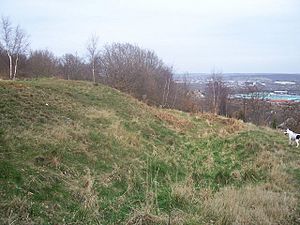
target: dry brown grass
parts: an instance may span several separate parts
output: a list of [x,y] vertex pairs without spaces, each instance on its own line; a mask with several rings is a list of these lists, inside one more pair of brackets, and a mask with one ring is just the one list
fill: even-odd
[[230,135],[240,131],[244,129],[245,127],[245,125],[241,122],[236,120],[230,119],[229,118],[226,122],[227,124],[228,122],[228,124],[219,130],[219,135],[222,136]]
[[113,170],[110,172],[102,174],[98,179],[99,183],[104,186],[106,187],[110,186],[113,181],[115,181],[120,180],[122,176],[121,172],[122,172],[120,167],[119,166],[115,164]]
[[267,171],[269,171],[277,165],[280,164],[280,160],[276,157],[273,155],[275,154],[268,151],[264,150],[264,151],[259,152],[256,157],[255,163],[254,163],[256,167],[263,169]]
[[123,145],[129,147],[137,148],[140,147],[140,138],[139,134],[127,131],[121,123],[121,121],[117,120],[116,121],[115,121],[108,127],[106,133],[108,134],[106,135],[111,135]]
[[36,129],[32,127],[17,134],[20,137],[25,137],[29,139],[35,143],[41,143],[41,142],[45,143],[49,142],[54,143],[58,143],[71,140],[72,139],[78,139],[84,141],[82,142],[86,141],[84,139],[87,135],[89,131],[88,129],[84,127],[81,123],[77,122],[65,122],[61,121],[60,123],[54,124],[47,124],[42,127],[38,129]]
[[50,159],[50,164],[56,168],[59,167],[60,163],[60,161],[59,157],[55,156],[52,156]]
[[170,127],[170,128],[174,129],[178,131],[182,131],[190,129],[193,127],[193,124],[188,120],[177,115],[172,114],[169,112],[161,110],[157,110],[155,113],[155,117],[162,121],[166,122]]
[[[36,145],[45,144],[58,144],[66,142],[70,142],[72,140],[80,140],[76,146],[72,150],[74,153],[83,154],[87,156],[90,161],[96,161],[97,159],[96,153],[91,151],[89,148],[89,142],[88,135],[90,131],[87,127],[78,122],[66,123],[62,122],[58,124],[50,124],[44,125],[41,129],[35,130],[33,127],[17,134],[19,138],[25,138],[32,143],[35,143]],[[46,158],[53,166],[57,167],[60,163],[60,159],[54,155],[52,158]]]
[[171,194],[173,197],[177,202],[181,202],[183,204],[187,204],[192,201],[196,201],[197,199],[196,195],[198,194],[196,190],[195,189],[194,184],[192,178],[191,178],[182,183],[174,183],[171,187]]
[[98,198],[96,191],[94,189],[94,184],[95,178],[93,177],[89,168],[86,168],[85,172],[86,174],[82,177],[79,180],[80,183],[76,182],[70,185],[70,189],[73,190],[74,196],[81,203],[83,207],[91,210],[95,213],[98,213],[98,205],[100,201]]
[[128,220],[124,223],[127,225],[164,225],[168,224],[173,225],[179,225],[186,224],[184,223],[194,215],[189,215],[180,210],[176,210],[176,209],[172,211],[168,214],[165,213],[157,215],[153,214],[154,208],[152,207],[146,206],[142,206],[138,209],[135,209],[133,213],[129,216]]
[[[208,193],[207,197],[201,199],[204,201],[203,212],[208,221],[212,219],[212,224],[283,224],[291,224],[292,219],[295,214],[295,210],[297,206],[297,202],[296,191],[292,181],[292,177],[287,173],[288,167],[297,168],[284,160],[286,153],[281,149],[277,149],[273,147],[262,145],[252,145],[249,143],[248,149],[254,148],[258,150],[253,159],[243,164],[241,170],[235,170],[231,172],[231,176],[237,180],[241,180],[242,176],[250,172],[247,176],[255,176],[264,172],[266,181],[258,185],[248,185],[240,188],[234,187],[225,187],[213,195]],[[249,179],[257,180],[254,177]]]
[[291,190],[291,188],[293,188],[290,182],[291,177],[286,173],[288,167],[287,163],[284,163],[282,157],[281,159],[282,154],[279,150],[279,152],[272,152],[265,150],[260,152],[259,152],[252,166],[253,168],[258,170],[259,169],[267,172],[267,175],[270,182],[270,185],[274,188],[272,189]]
[[215,194],[213,198],[204,202],[204,213],[210,218],[214,218],[214,224],[254,224],[258,225],[277,224],[290,224],[289,219],[293,212],[297,204],[297,201],[295,197],[284,192],[276,192],[266,189],[265,186],[249,186],[239,189],[233,188],[231,187],[223,189]]
[[6,81],[2,81],[0,85],[2,86],[6,86],[6,87],[8,86],[9,88],[20,89],[18,90],[22,89],[25,89],[30,88],[26,85],[21,83],[14,82],[10,80],[4,80]]
[[221,137],[233,134],[242,130],[245,129],[245,124],[238,120],[237,120],[230,118],[223,118],[219,121],[222,123],[222,127],[221,130],[220,128],[218,133]]
[[201,138],[206,138],[217,135],[217,136],[222,137],[226,137],[239,132],[246,129],[248,127],[247,124],[243,123],[242,121],[230,118],[228,118],[216,115],[207,113],[198,113],[194,115],[196,120],[205,122],[205,126],[200,128],[202,130],[200,131],[198,136]]
[[[142,214],[141,218],[143,218],[144,219],[137,221],[140,223],[136,223],[134,224],[148,225],[146,224],[160,225],[158,224],[167,225],[181,225],[186,224],[187,221],[191,220],[192,217],[194,217],[194,215],[187,214],[180,210],[172,210],[169,215],[165,214],[159,215],[159,216],[151,214],[146,215],[146,217]],[[151,219],[149,220],[149,215]]]
[[0,201],[0,208],[1,212],[6,216],[1,218],[0,219],[0,223],[3,224],[33,224],[30,213],[30,209],[32,205],[32,202],[28,200],[28,199],[24,197],[22,198],[18,197],[14,197],[11,201],[7,202]]
[[223,117],[218,115],[207,113],[203,113],[199,114],[199,112],[196,116],[196,118],[200,119],[205,120],[208,125],[208,126],[217,125],[215,124],[223,125],[222,128],[225,129],[226,132],[230,134],[231,133],[245,129],[247,127],[246,124],[239,120],[238,120],[231,118]]
[[34,164],[40,166],[49,166],[57,168],[60,166],[61,162],[60,163],[60,158],[58,156],[54,156],[50,155],[51,156],[38,156],[34,158]]
[[151,213],[151,209],[147,208],[141,208],[143,209],[138,209],[134,211],[125,224],[128,225],[154,225],[163,224],[167,224],[168,219],[166,215],[164,215],[158,216]]

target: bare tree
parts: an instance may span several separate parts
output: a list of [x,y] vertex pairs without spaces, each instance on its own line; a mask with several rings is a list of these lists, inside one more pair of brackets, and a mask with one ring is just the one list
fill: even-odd
[[9,77],[11,80],[15,80],[17,74],[18,66],[19,59],[20,55],[25,53],[29,45],[28,38],[25,32],[19,26],[13,27],[11,21],[6,17],[2,17],[1,24],[2,25],[1,30],[1,46],[5,51],[9,59]]
[[100,62],[99,69],[102,81],[106,84],[124,92],[126,92],[141,100],[149,104],[158,106],[178,108],[184,110],[190,110],[192,104],[191,102],[192,98],[187,95],[188,90],[181,85],[174,83],[172,68],[164,64],[164,63],[153,51],[141,48],[135,45],[127,43],[113,43],[113,44],[104,46],[104,47],[99,58]]
[[92,35],[88,42],[87,47],[89,63],[90,63],[92,72],[93,81],[95,84],[96,80],[95,72],[96,70],[97,58],[99,57],[98,42],[99,39],[98,36],[94,35]]
[[86,77],[86,75],[87,71],[86,66],[81,58],[77,54],[67,54],[63,55],[60,59],[60,67],[61,73],[62,73],[64,78],[68,80],[72,79],[73,80],[85,80],[90,79]]
[[170,85],[172,80],[172,76],[170,76],[166,77],[166,79],[164,88],[163,95],[162,106],[165,107],[167,105],[168,101],[168,99],[170,91]]
[[133,95],[139,99],[147,100],[150,103],[160,105],[166,105],[170,99],[169,97],[173,80],[172,79],[172,69],[165,65],[157,56],[153,51],[142,49],[137,46],[126,43],[125,44],[115,43],[114,44],[105,46],[101,55],[100,60],[101,64],[100,69],[105,83],[115,88]]
[[257,125],[261,125],[262,120],[265,116],[266,109],[268,105],[266,99],[266,92],[264,92],[261,88],[256,85],[249,85],[251,86],[247,86],[247,109],[246,109],[248,114],[247,118],[252,122],[256,124]]
[[277,109],[275,109],[277,112],[277,120],[281,122],[280,127],[283,128],[289,128],[294,130],[298,132],[300,131],[300,103],[298,102],[288,102],[283,105],[277,106]]
[[227,113],[227,102],[229,93],[229,89],[225,84],[223,81],[221,74],[213,73],[208,83],[207,83],[205,92],[206,94],[206,99],[209,110],[210,111],[215,114],[219,114],[226,115]]
[[52,76],[56,76],[58,73],[58,68],[59,62],[57,58],[53,53],[48,50],[34,50],[36,51],[31,51],[28,57],[26,64],[26,72],[32,76],[36,77],[43,76],[47,76],[45,77]]

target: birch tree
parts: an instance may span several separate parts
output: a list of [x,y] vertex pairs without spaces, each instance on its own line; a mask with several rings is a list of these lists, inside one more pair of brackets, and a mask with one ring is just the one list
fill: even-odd
[[93,80],[94,84],[96,81],[95,73],[96,69],[97,59],[99,57],[98,42],[99,39],[98,36],[94,35],[92,35],[88,42],[87,46],[88,56],[89,62],[91,66]]
[[14,80],[15,80],[17,75],[18,69],[18,64],[20,55],[25,53],[29,45],[28,38],[24,30],[21,29],[19,25],[15,27],[14,28],[10,20],[6,17],[2,17],[1,22],[1,35],[0,44],[3,49],[6,53],[9,59],[9,79]]

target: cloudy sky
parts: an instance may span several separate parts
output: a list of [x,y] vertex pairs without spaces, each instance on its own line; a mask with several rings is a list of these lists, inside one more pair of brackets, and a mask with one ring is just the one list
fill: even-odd
[[286,72],[291,73],[300,72],[300,0],[295,0],[83,0],[0,0],[0,16],[9,16],[14,24],[18,24],[30,34],[31,49],[49,49],[58,55],[77,52],[84,57],[86,41],[92,33],[100,36],[100,45],[115,42],[129,42],[154,51],[169,65],[174,67],[175,72],[210,72],[214,70],[225,72]]

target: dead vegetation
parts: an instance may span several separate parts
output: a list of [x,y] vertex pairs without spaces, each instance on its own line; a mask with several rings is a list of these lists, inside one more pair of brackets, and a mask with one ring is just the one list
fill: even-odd
[[228,118],[213,114],[205,113],[201,113],[203,114],[197,114],[196,113],[195,118],[199,120],[204,120],[209,127],[216,129],[218,129],[218,133],[220,136],[229,135],[233,134],[245,129],[246,127],[245,123],[242,122],[242,121],[231,118]]
[[86,174],[82,177],[81,182],[82,180],[81,186],[79,189],[78,194],[79,192],[79,197],[83,203],[83,206],[90,209],[95,210],[97,211],[98,205],[99,199],[98,201],[97,192],[96,194],[93,188],[94,182],[94,178],[91,174],[91,172],[89,168],[86,168]]
[[193,126],[193,124],[188,120],[177,115],[171,114],[170,112],[161,110],[157,110],[157,112],[155,112],[155,117],[156,117],[160,120],[167,123],[170,127],[178,131],[182,131],[191,129]]
[[167,218],[160,216],[154,215],[147,211],[150,211],[145,209],[143,210],[137,210],[130,216],[128,220],[125,224],[128,225],[153,225],[166,224],[167,220]]
[[1,201],[0,204],[0,209],[2,213],[2,215],[0,219],[0,223],[3,224],[32,224],[33,222],[31,218],[30,217],[30,209],[32,205],[29,201],[25,198],[16,197],[10,201]]
[[8,87],[21,90],[29,88],[27,85],[20,83],[18,83],[10,81],[5,80],[1,80],[1,84],[0,85],[4,87]]
[[213,218],[214,224],[255,224],[259,225],[274,224],[290,224],[290,219],[295,209],[297,202],[296,197],[285,192],[276,192],[271,190],[267,190],[263,185],[258,185],[256,186],[247,186],[239,189],[231,187],[224,188],[215,194],[213,198],[204,202],[204,212],[209,218]]

